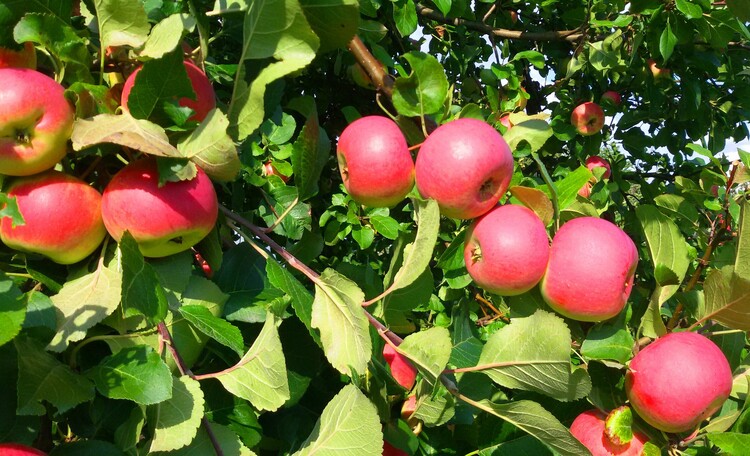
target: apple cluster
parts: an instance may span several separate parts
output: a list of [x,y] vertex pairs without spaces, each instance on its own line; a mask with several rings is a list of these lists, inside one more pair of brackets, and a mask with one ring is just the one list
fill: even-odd
[[[60,264],[71,264],[79,262],[94,252],[108,233],[119,242],[126,230],[132,234],[144,256],[159,257],[170,255],[192,247],[210,232],[218,216],[218,201],[213,185],[207,175],[198,167],[196,178],[175,182],[160,183],[157,159],[150,157],[139,158],[130,163],[113,176],[102,193],[78,177],[53,169],[66,156],[75,116],[73,108],[65,97],[63,86],[48,76],[34,69],[36,62],[34,48],[27,45],[20,51],[3,50],[0,54],[0,174],[12,177],[3,190],[16,204],[23,218],[23,224],[15,224],[11,217],[0,218],[0,238],[5,245],[15,250],[43,255]],[[199,68],[187,61],[185,66],[197,96],[196,100],[177,100],[195,111],[194,119],[200,121],[215,107],[215,97],[209,80]],[[135,81],[136,70],[126,82],[122,103],[126,111],[128,95]]]

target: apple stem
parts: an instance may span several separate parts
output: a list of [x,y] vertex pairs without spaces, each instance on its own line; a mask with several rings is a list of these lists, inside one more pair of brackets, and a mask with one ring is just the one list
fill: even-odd
[[554,222],[554,231],[552,234],[558,230],[560,226],[560,211],[557,191],[554,183],[545,166],[536,152],[532,152],[531,155],[533,159],[537,164],[540,169],[542,177],[550,191],[552,206],[553,204]]

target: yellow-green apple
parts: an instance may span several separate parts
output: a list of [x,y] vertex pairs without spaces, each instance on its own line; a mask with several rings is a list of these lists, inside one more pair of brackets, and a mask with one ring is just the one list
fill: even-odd
[[35,448],[20,444],[16,443],[0,443],[0,456],[47,456],[47,454]]
[[658,339],[639,352],[630,362],[625,380],[625,390],[632,407],[643,420],[656,428],[666,432],[677,433],[693,430],[702,422],[718,411],[729,396],[732,388],[733,378],[729,363],[720,348],[709,339],[702,335],[690,332],[669,333]]
[[545,301],[557,312],[575,320],[596,322],[614,317],[623,309],[630,294],[638,261],[638,254],[636,246],[627,234],[617,226],[608,221],[594,217],[580,217],[565,223],[555,235],[551,244],[549,261],[540,288]]
[[494,208],[474,221],[467,232],[464,253],[466,268],[476,284],[489,292],[506,296],[522,294],[534,287],[540,280],[544,274],[549,257],[549,242],[545,226],[536,214],[525,206],[507,204]]
[[55,170],[50,170],[43,173],[13,180],[6,193],[15,199],[25,223],[14,227],[9,217],[4,217],[0,223],[0,237],[7,246],[17,250],[42,254],[61,264],[72,264],[84,259],[98,247],[106,234],[101,215],[101,194],[82,180]]
[[570,428],[571,434],[577,439],[591,452],[592,456],[609,456],[613,455],[622,456],[641,456],[645,443],[649,441],[648,437],[634,430],[632,439],[629,443],[619,444],[615,442],[607,435],[606,429],[606,423],[607,415],[597,409],[593,409],[582,413],[576,417]]
[[[605,159],[598,156],[589,156],[585,162],[585,164],[589,170],[593,172],[595,168],[602,167],[606,168],[601,179],[608,179],[611,175],[611,164]],[[592,185],[596,183],[596,178],[594,177],[580,189],[578,193],[581,197],[587,198],[591,195]]]
[[102,213],[104,224],[112,237],[119,242],[125,231],[129,231],[138,244],[143,255],[147,257],[163,257],[189,249],[201,240],[212,230],[218,215],[218,201],[213,185],[204,171],[198,168],[197,176],[190,180],[167,182],[159,187],[159,176],[156,159],[146,158],[131,163],[117,173],[104,190],[102,202]]
[[472,219],[484,214],[494,207],[505,193],[512,177],[514,164],[510,148],[498,131],[483,121],[469,118],[462,118],[442,125],[433,131],[424,142],[420,149],[416,162],[416,181],[418,190],[423,197],[435,199],[439,205],[441,213],[449,217],[463,219]]
[[33,42],[25,42],[21,50],[17,50],[1,47],[0,48],[0,68],[21,68],[36,69],[37,64],[36,51]]
[[339,137],[337,148],[337,157],[341,176],[346,190],[357,203],[372,207],[390,207],[402,201],[414,186],[414,163],[405,138],[397,124],[389,118],[378,116],[367,116],[356,120],[347,126]]
[[22,68],[0,68],[0,174],[16,176],[26,176],[38,173],[51,168],[65,156],[67,149],[67,142],[71,135],[74,118],[74,112],[64,95],[64,88],[51,78],[34,70]]
[[605,117],[603,110],[599,105],[593,102],[586,102],[577,106],[573,111],[571,115],[571,123],[576,129],[578,133],[584,136],[590,136],[599,133],[604,125]]
[[654,59],[648,59],[647,64],[650,71],[653,76],[656,80],[669,78],[671,75],[671,70],[660,67]]
[[[198,66],[186,59],[183,63],[189,79],[190,79],[195,96],[194,99],[183,97],[178,100],[178,105],[192,109],[194,113],[188,120],[200,122],[204,119],[210,111],[216,107],[216,100],[215,93],[210,81],[204,72]],[[139,67],[127,78],[122,89],[121,104],[124,110],[128,112],[128,100],[131,91],[136,82],[136,78],[142,67]]]
[[416,369],[407,358],[399,353],[389,344],[385,344],[383,351],[383,356],[385,360],[390,367],[393,378],[403,387],[409,391],[414,385],[417,373]]
[[605,92],[601,97],[601,104],[609,104],[616,107],[620,105],[622,101],[620,94],[618,92],[610,90]]

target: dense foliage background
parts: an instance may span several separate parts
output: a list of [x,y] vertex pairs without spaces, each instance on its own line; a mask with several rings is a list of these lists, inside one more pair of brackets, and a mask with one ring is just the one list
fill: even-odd
[[[383,439],[411,454],[586,454],[566,428],[578,413],[594,406],[607,410],[624,405],[624,367],[641,345],[672,330],[701,330],[722,348],[735,374],[734,390],[720,412],[696,435],[665,435],[635,419],[636,426],[652,438],[647,454],[747,454],[750,447],[749,368],[746,331],[750,329],[750,218],[747,213],[750,155],[732,146],[747,139],[750,96],[750,6],[746,1],[668,0],[395,1],[361,0],[83,0],[1,0],[0,45],[10,48],[31,40],[36,46],[40,69],[64,84],[77,116],[70,152],[60,166],[101,189],[123,163],[143,153],[172,158],[176,176],[196,162],[214,179],[224,214],[213,233],[192,251],[157,260],[144,260],[131,240],[107,243],[88,260],[66,267],[1,247],[0,257],[0,440],[32,443],[54,455],[185,454],[382,454]],[[389,210],[360,207],[344,192],[334,155],[336,138],[349,122],[368,113],[394,116],[413,146],[438,125],[458,117],[483,118],[503,132],[514,153],[516,167],[508,199],[535,209],[553,234],[567,219],[587,215],[605,218],[621,226],[638,245],[640,261],[628,307],[619,317],[595,325],[561,318],[547,308],[536,289],[515,298],[494,297],[473,285],[462,259],[465,222],[440,217],[436,204],[414,196]],[[192,94],[180,61],[187,56],[204,67],[217,93],[219,109],[198,126],[173,99]],[[609,116],[601,135],[579,136],[569,121],[572,109],[583,101],[597,101],[609,89],[622,95],[622,106],[604,105]],[[411,392],[394,382],[381,353],[386,340],[399,345],[402,353],[419,367],[419,380]],[[126,115],[118,108],[123,79],[143,62],[141,102]],[[612,162],[612,178],[595,177],[582,163],[594,154]],[[409,423],[399,415],[403,401],[414,394],[420,406]],[[598,178],[588,199],[576,194],[593,177]],[[670,72],[657,78],[648,68],[649,59]],[[498,122],[504,113],[512,113],[509,131]],[[586,280],[597,287],[596,270]]]

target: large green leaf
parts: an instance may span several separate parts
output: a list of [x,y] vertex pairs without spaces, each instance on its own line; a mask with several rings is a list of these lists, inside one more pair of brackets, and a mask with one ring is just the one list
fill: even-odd
[[174,451],[149,453],[150,456],[203,456],[217,454],[213,443],[216,442],[221,449],[224,456],[255,456],[255,453],[245,447],[236,434],[230,428],[214,423],[210,424],[213,435],[209,436],[204,427],[200,427],[195,437],[189,445]]
[[234,180],[240,170],[241,166],[236,146],[227,132],[229,121],[225,115],[217,108],[209,112],[206,117],[196,129],[178,143],[177,148],[181,155],[188,158],[202,168],[213,180],[228,181]]
[[417,332],[406,337],[403,342],[397,349],[405,354],[409,359],[428,380],[433,385],[438,384],[438,378],[446,366],[450,358],[452,345],[451,341],[450,334],[446,328],[438,327],[434,327],[427,330]]
[[140,314],[154,325],[165,318],[168,308],[166,294],[157,277],[156,273],[150,264],[146,263],[135,240],[129,232],[125,232],[120,242],[119,247],[121,258],[122,280],[122,301],[125,317]]
[[26,317],[26,303],[20,289],[4,273],[0,273],[0,346],[12,340],[20,331]]
[[291,303],[297,316],[307,328],[312,338],[320,345],[320,334],[312,327],[312,312],[314,299],[312,294],[286,269],[285,269],[273,260],[268,260],[266,266],[266,270],[269,282],[288,295],[291,299]]
[[358,0],[301,0],[300,3],[310,25],[315,33],[320,39],[320,52],[327,52],[337,48],[344,48],[357,32],[360,17]]
[[209,309],[201,305],[184,305],[179,308],[180,314],[193,326],[201,332],[234,351],[240,355],[244,354],[244,346],[242,334],[238,328],[227,321],[212,314]]
[[323,411],[312,432],[300,449],[294,456],[337,456],[347,454],[362,456],[381,456],[383,449],[383,437],[379,418],[375,407],[370,401],[356,386],[349,384],[344,387],[329,403]]
[[112,355],[105,357],[99,364],[88,371],[87,376],[93,380],[99,392],[106,397],[114,399],[124,399],[133,401],[139,404],[147,405],[159,403],[172,397],[172,377],[169,369],[158,353],[150,347],[143,345],[124,348]]
[[[575,202],[578,192],[586,183],[590,181],[593,175],[589,169],[584,166],[580,166],[561,180],[554,183],[558,198],[558,206],[560,211],[562,211]],[[552,195],[548,187],[544,185],[541,189],[549,195]]]
[[442,110],[449,91],[450,86],[442,66],[436,58],[426,53],[414,51],[404,55],[411,68],[410,76],[397,78],[393,90],[392,104],[400,114],[406,116],[422,116],[436,113]]
[[149,121],[135,118],[127,113],[121,115],[101,114],[89,119],[79,119],[75,121],[71,138],[73,149],[77,151],[102,143],[110,143],[120,145],[152,155],[167,157],[179,157],[180,153],[170,142],[163,128]]
[[738,231],[737,246],[734,267],[735,274],[742,279],[750,281],[750,201],[743,200],[740,211],[740,216],[738,222]]
[[704,283],[705,303],[705,314],[701,316],[701,321],[712,319],[734,329],[741,329],[750,332],[750,281],[742,278],[735,274],[731,267],[727,267],[710,272]]
[[734,432],[728,432],[724,433],[711,433],[707,434],[708,439],[715,445],[721,449],[723,453],[727,454],[736,455],[746,454],[748,448],[750,448],[750,435]]
[[150,27],[143,3],[126,0],[93,0],[97,18],[102,51],[106,48],[112,46],[129,46],[137,49],[145,43]]
[[75,30],[60,17],[48,14],[27,14],[13,29],[14,39],[19,42],[33,42],[41,45],[62,62],[77,64],[85,68],[91,65],[91,58],[87,48],[87,42],[77,34]]
[[583,356],[594,359],[605,359],[614,360],[624,364],[630,359],[634,343],[634,340],[626,324],[625,313],[621,313],[618,318],[595,325],[589,332],[581,347],[581,352]]
[[158,23],[152,28],[143,48],[139,53],[140,56],[155,59],[162,58],[164,55],[173,51],[180,45],[184,33],[192,31],[196,25],[196,19],[190,15],[177,13],[169,16]]
[[172,378],[172,397],[167,400],[153,406],[153,411],[156,418],[154,425],[154,436],[151,442],[149,453],[160,451],[172,451],[188,445],[196,436],[204,411],[204,396],[198,382],[186,376]]
[[314,101],[307,113],[306,122],[293,144],[291,156],[296,185],[299,193],[299,200],[304,201],[318,193],[318,182],[330,155],[330,141],[324,130],[319,125],[318,116]]
[[[518,121],[518,123],[514,123],[513,128],[509,129],[503,137],[511,148],[511,151],[515,151],[520,143],[523,141],[527,142],[531,147],[531,152],[538,152],[553,135],[553,131],[550,125],[546,120],[531,118],[527,120]],[[516,118],[516,114],[511,116],[511,121]]]

